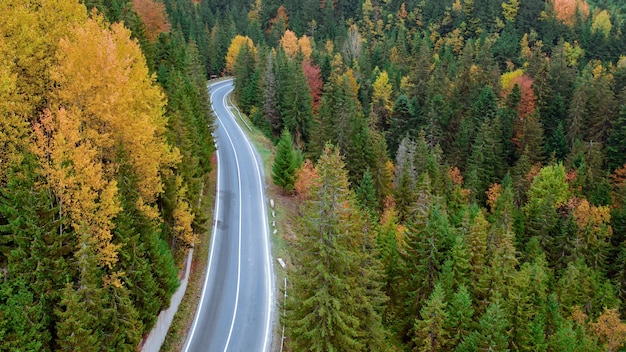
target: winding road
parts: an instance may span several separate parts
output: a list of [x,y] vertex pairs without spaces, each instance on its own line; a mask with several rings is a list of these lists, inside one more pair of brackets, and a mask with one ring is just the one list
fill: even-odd
[[197,312],[183,350],[185,352],[207,351],[240,352],[269,351],[271,345],[273,293],[271,259],[268,224],[261,162],[255,150],[238,124],[227,103],[227,97],[234,87],[231,79],[211,84],[209,90],[217,125],[214,133],[217,147],[217,192],[213,230],[210,247],[207,274]]

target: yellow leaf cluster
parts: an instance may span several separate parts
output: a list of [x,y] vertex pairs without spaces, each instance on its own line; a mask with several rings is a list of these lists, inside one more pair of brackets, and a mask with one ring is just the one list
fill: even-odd
[[186,246],[191,247],[197,240],[197,236],[193,233],[192,225],[195,217],[191,210],[188,200],[186,198],[187,189],[183,184],[183,181],[181,177],[177,175],[176,178],[176,186],[177,190],[176,199],[176,205],[173,211],[174,227],[173,225],[174,236]]
[[465,45],[465,41],[462,33],[460,29],[456,28],[446,36],[445,41],[446,45],[450,46],[452,48],[453,52],[457,54],[461,53],[462,50]]
[[81,116],[62,108],[56,111],[46,110],[40,122],[35,125],[35,135],[38,149],[36,151],[44,163],[42,167],[50,185],[55,192],[60,204],[60,211],[68,217],[77,236],[87,236],[97,252],[99,264],[110,268],[117,260],[118,245],[111,243],[112,237],[113,219],[121,209],[117,197],[117,181],[106,179],[103,162],[99,155],[99,151],[87,135],[81,133]]
[[15,103],[20,100],[20,96],[17,91],[17,75],[13,73],[15,69],[10,50],[4,43],[4,39],[0,37],[0,117],[0,154],[0,187],[5,185],[9,167],[13,164],[18,164],[21,160],[21,151],[26,149],[28,132],[28,124],[26,120],[15,111]]
[[308,36],[304,35],[303,36],[299,38],[298,43],[299,48],[302,54],[304,59],[306,60],[310,59],[310,57],[312,53],[312,47],[311,40]]
[[246,44],[255,56],[257,52],[257,50],[252,40],[246,36],[238,35],[233,38],[229,47],[227,53],[225,60],[225,73],[232,74],[234,69],[236,60],[242,47]]
[[[166,143],[165,136],[167,122],[164,115],[165,97],[161,89],[156,85],[154,76],[150,76],[139,45],[130,38],[130,31],[121,24],[113,24],[109,30],[105,28],[101,18],[95,18],[72,30],[69,36],[60,41],[57,57],[59,65],[50,73],[58,88],[54,92],[52,101],[58,106],[64,106],[70,112],[81,118],[80,131],[100,149],[100,157],[105,161],[115,156],[115,150],[121,148],[129,153],[129,162],[138,177],[138,187],[141,198],[147,203],[152,203],[163,190],[161,178],[161,170],[177,163],[180,157],[178,151]],[[114,170],[105,170],[108,174]]]
[[593,206],[585,199],[583,199],[574,210],[574,217],[581,236],[586,242],[594,244],[600,241],[605,241],[612,233],[612,229],[610,225],[611,217],[611,212],[609,206]]
[[502,3],[503,15],[507,21],[512,22],[514,22],[518,12],[520,4],[520,0],[509,0],[507,1]]
[[591,29],[592,33],[601,32],[608,40],[612,27],[612,22],[611,24],[610,16],[607,10],[602,10],[594,14]]
[[0,58],[10,58],[13,63],[9,66],[1,65],[16,78],[14,90],[19,95],[12,97],[10,109],[11,113],[33,121],[38,117],[44,106],[45,98],[51,87],[49,76],[49,71],[56,63],[55,53],[60,39],[67,33],[70,28],[82,23],[87,19],[87,13],[86,8],[76,0],[2,0],[0,4],[0,32],[3,38],[0,48]]
[[293,57],[297,54],[299,50],[298,39],[294,32],[288,29],[284,33],[280,40],[280,44],[286,54]]
[[524,73],[522,69],[517,69],[517,70],[510,72],[503,73],[500,78],[500,82],[502,90],[506,91],[510,91],[513,87],[513,83],[515,79],[524,75]]
[[374,102],[382,105],[389,114],[393,111],[394,103],[391,98],[393,91],[391,84],[389,81],[388,73],[386,71],[382,71],[379,75],[375,81],[373,85],[373,94],[372,98]]
[[617,309],[605,309],[605,310],[595,323],[590,323],[591,330],[598,338],[604,346],[606,351],[611,352],[616,351],[626,343],[626,324],[620,319],[620,315]]
[[576,67],[578,64],[578,59],[584,55],[584,49],[582,49],[576,42],[573,46],[569,42],[565,42],[563,48],[565,57],[566,57],[569,66],[572,67]]

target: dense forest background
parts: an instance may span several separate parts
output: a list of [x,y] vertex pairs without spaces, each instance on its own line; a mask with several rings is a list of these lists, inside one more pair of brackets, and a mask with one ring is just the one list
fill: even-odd
[[242,110],[279,146],[272,177],[297,204],[291,230],[293,256],[285,322],[291,350],[337,351],[392,350],[423,351],[618,351],[626,341],[626,324],[621,320],[626,308],[626,73],[625,6],[623,2],[582,0],[491,0],[239,1],[223,2],[203,0],[194,2],[165,1],[174,27],[197,42],[210,75],[233,74],[236,82],[235,95]]
[[0,351],[136,351],[144,334],[150,331],[160,310],[166,308],[179,283],[179,267],[206,220],[198,210],[214,147],[211,135],[212,120],[206,87],[206,69],[196,44],[171,27],[164,4],[143,0],[130,1],[8,0],[0,3]]
[[0,3],[0,284],[0,350],[134,350],[178,285],[177,266],[204,221],[196,209],[212,151],[206,77],[234,74],[238,105],[278,146],[273,178],[294,199],[296,215],[292,222],[292,261],[286,323],[289,347],[295,351],[440,351],[623,351],[626,327],[621,318],[626,312],[626,78],[625,4],[615,0],[502,0],[343,1],[92,0],[78,1],[7,0]]

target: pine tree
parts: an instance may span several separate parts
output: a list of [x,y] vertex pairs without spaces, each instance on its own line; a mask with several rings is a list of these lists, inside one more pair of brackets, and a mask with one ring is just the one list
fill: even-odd
[[482,204],[485,200],[485,192],[490,185],[498,180],[502,175],[503,164],[502,155],[503,152],[500,137],[501,131],[499,118],[492,119],[488,119],[481,123],[480,127],[473,145],[471,155],[468,164],[468,177],[467,184],[472,190],[472,196]]
[[400,283],[404,301],[397,302],[402,304],[398,313],[399,322],[405,325],[407,333],[413,325],[413,318],[418,315],[438,281],[444,258],[444,253],[452,247],[453,231],[449,225],[447,216],[441,206],[435,203],[430,204],[431,200],[427,194],[422,194],[416,205],[416,213],[409,221],[405,235],[406,246],[402,256],[402,271],[400,275]]
[[286,75],[283,79],[288,82],[278,83],[284,85],[286,89],[282,95],[283,99],[281,114],[283,117],[284,126],[293,134],[295,144],[300,147],[309,141],[311,131],[310,131],[313,118],[313,106],[311,94],[301,63],[294,59],[287,59],[288,70]]
[[277,86],[274,62],[275,57],[273,53],[269,52],[267,56],[263,82],[263,115],[270,125],[273,133],[277,134],[282,130],[283,125],[281,116],[277,106],[278,102],[277,91]]
[[360,206],[366,211],[372,215],[372,216],[376,214],[379,206],[378,203],[378,198],[372,177],[371,173],[368,168],[363,174],[361,182],[355,191],[356,195],[358,201]]
[[413,107],[407,95],[401,94],[395,101],[393,110],[391,114],[391,120],[389,130],[386,135],[386,139],[390,155],[396,155],[397,150],[403,138],[417,130],[417,126],[414,117]]
[[57,303],[66,278],[72,276],[73,271],[69,266],[68,254],[72,252],[74,244],[71,233],[61,231],[63,220],[56,217],[57,213],[52,194],[45,186],[35,186],[44,180],[37,173],[36,159],[31,155],[25,154],[22,162],[10,169],[6,187],[0,187],[0,257],[7,270],[0,285],[0,327],[3,348],[14,350],[50,350],[54,343],[52,339],[54,335],[54,308]]
[[281,187],[284,192],[289,192],[293,189],[295,181],[295,175],[302,162],[299,158],[294,147],[291,133],[286,129],[281,133],[281,138],[277,146],[277,151],[272,168],[272,178],[275,184]]
[[546,144],[546,152],[549,156],[552,152],[558,161],[563,161],[566,156],[568,152],[567,140],[562,122],[559,122],[553,134],[551,135]]
[[249,114],[252,107],[257,105],[259,100],[257,93],[259,76],[259,72],[256,68],[256,63],[255,54],[249,46],[243,45],[239,51],[234,63],[233,71],[235,79],[235,88],[233,93],[237,100],[239,106],[245,114]]

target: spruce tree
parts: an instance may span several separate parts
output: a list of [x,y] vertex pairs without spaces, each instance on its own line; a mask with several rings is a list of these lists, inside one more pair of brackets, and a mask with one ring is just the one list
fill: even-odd
[[508,347],[509,343],[507,333],[509,325],[505,312],[497,298],[487,308],[486,312],[481,316],[476,329],[464,339],[457,350],[460,352],[483,351],[496,351],[505,352],[510,351]]
[[472,304],[472,297],[466,286],[462,285],[458,289],[452,296],[449,303],[449,310],[448,318],[445,322],[445,328],[449,334],[449,339],[445,345],[451,350],[457,348],[460,342],[464,340],[470,333],[473,325],[474,311]]
[[418,315],[438,281],[445,255],[452,245],[453,231],[448,222],[447,216],[441,206],[435,203],[431,204],[432,198],[422,192],[416,205],[416,213],[409,221],[405,236],[406,245],[405,250],[402,254],[402,263],[399,284],[403,297],[397,304],[398,321],[404,334],[408,334],[414,322],[414,317]]
[[355,192],[359,205],[366,211],[372,215],[375,215],[378,209],[378,199],[374,185],[371,172],[368,168],[363,174],[362,179]]
[[606,146],[609,171],[622,167],[626,162],[626,144],[623,142],[626,141],[626,105],[622,105],[620,112],[616,120],[613,121]]
[[272,166],[272,178],[275,184],[283,189],[284,192],[290,192],[293,188],[295,180],[295,174],[301,163],[294,147],[291,133],[286,129],[284,129],[281,135],[281,137],[277,146],[277,150],[273,165]]
[[382,292],[378,274],[380,266],[373,255],[373,234],[364,231],[366,220],[355,205],[354,195],[348,188],[347,172],[337,150],[327,146],[316,167],[319,178],[302,210],[296,246],[298,264],[290,276],[293,287],[287,303],[289,312],[287,317],[292,349],[302,351],[386,351],[389,347],[385,342],[386,333],[381,323],[380,308],[385,300]]
[[414,346],[414,351],[423,352],[427,352],[442,351],[444,346],[448,339],[448,332],[444,328],[449,316],[447,309],[447,304],[443,287],[441,283],[437,283],[428,300],[420,312],[420,318],[415,320],[414,327],[414,335],[412,339]]

